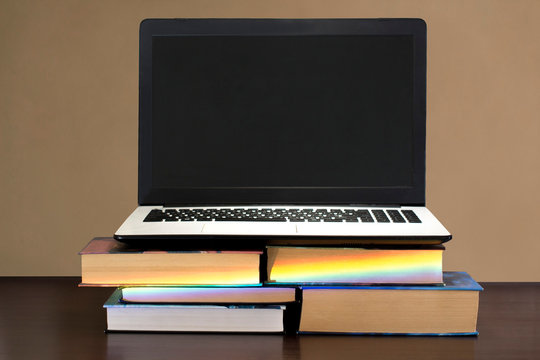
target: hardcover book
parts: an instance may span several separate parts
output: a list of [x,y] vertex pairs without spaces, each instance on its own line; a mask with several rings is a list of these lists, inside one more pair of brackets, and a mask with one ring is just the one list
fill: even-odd
[[361,284],[442,284],[442,255],[445,247],[440,246],[432,246],[397,248],[326,248],[308,247],[267,247],[268,260],[267,265],[268,283],[299,284],[322,284],[326,283]]
[[302,295],[303,299],[299,332],[328,333],[389,334],[425,335],[477,335],[476,327],[479,298],[479,293],[483,288],[464,272],[445,272],[443,277],[445,286],[334,286],[302,287]]
[[260,284],[259,268],[262,251],[207,251],[151,250],[134,248],[110,238],[95,238],[80,252],[82,268],[82,286],[110,286],[141,285],[239,285]]
[[121,300],[126,303],[233,303],[237,304],[276,303],[281,303],[294,302],[296,299],[295,294],[296,288],[274,287],[253,287],[249,286],[239,287],[187,287],[189,286],[177,287],[171,286],[169,287],[125,287],[120,289],[122,295]]
[[103,306],[107,311],[107,331],[175,332],[284,332],[284,305],[196,305],[174,304],[128,304],[121,300],[121,292],[118,288]]

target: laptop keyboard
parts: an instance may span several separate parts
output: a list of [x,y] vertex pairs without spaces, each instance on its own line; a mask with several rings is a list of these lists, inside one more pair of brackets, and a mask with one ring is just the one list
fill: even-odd
[[242,208],[231,209],[226,207],[225,209],[167,209],[163,210],[157,209],[152,210],[145,218],[143,222],[182,221],[182,222],[205,221],[245,221],[256,222],[260,221],[267,222],[360,222],[371,223],[375,222],[386,223],[422,223],[413,210],[385,210],[379,209],[375,210],[359,209],[291,209],[251,208],[246,209]]

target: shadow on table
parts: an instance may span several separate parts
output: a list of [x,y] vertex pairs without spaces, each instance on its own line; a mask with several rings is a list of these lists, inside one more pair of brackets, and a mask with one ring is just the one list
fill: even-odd
[[308,360],[319,359],[388,359],[392,358],[421,360],[426,359],[474,359],[474,352],[476,337],[438,337],[382,336],[293,335],[211,334],[162,334],[110,333],[107,337],[107,358],[119,360],[126,359],[132,360],[153,358],[162,359],[215,359],[219,358],[234,359],[304,359]]
[[474,359],[474,351],[477,338],[468,336],[464,337],[438,337],[416,336],[343,336],[321,335],[302,335],[298,337],[300,359],[325,359],[329,358],[342,359],[356,359],[360,357],[371,360],[378,359],[413,359],[417,360],[428,359],[458,359],[463,360]]
[[107,359],[123,360],[156,359],[254,359],[262,360],[269,359],[281,359],[283,355],[284,338],[282,334],[273,335],[231,334],[188,334],[154,333],[141,334],[133,333],[108,333],[107,338]]

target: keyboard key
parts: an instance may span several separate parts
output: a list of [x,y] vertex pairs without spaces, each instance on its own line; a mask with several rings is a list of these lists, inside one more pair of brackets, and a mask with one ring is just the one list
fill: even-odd
[[389,215],[393,222],[398,223],[405,223],[406,221],[402,216],[398,210],[387,210],[388,215]]
[[421,223],[421,221],[418,217],[414,212],[413,210],[401,210],[402,213],[408,221],[410,223]]
[[377,222],[381,222],[386,223],[390,222],[390,219],[388,218],[383,210],[372,210],[373,215],[374,215]]
[[153,211],[152,209],[143,221],[144,222],[160,222],[164,220],[165,219],[165,215],[161,210],[155,209]]
[[159,217],[160,218],[156,217],[151,217],[147,216],[143,221],[144,222],[162,222],[163,220],[163,218]]
[[374,222],[374,220],[368,210],[356,210],[356,213],[362,222]]

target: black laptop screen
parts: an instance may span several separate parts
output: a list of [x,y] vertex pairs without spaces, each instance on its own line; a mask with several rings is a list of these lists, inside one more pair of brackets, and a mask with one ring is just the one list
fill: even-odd
[[170,189],[215,189],[376,188],[409,188],[413,186],[414,172],[414,127],[413,108],[414,50],[412,36],[374,35],[312,36],[152,36],[152,74],[151,139],[152,187]]

